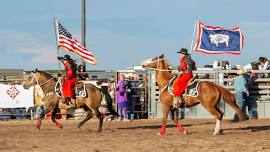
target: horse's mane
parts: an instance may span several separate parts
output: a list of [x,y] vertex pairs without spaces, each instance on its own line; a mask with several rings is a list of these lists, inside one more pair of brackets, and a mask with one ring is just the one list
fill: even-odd
[[168,70],[173,70],[171,68],[173,67],[171,65],[166,58],[164,58],[164,62],[166,67],[167,67]]
[[169,71],[162,73],[166,75],[166,77],[171,78],[173,77],[172,72],[173,70],[171,65],[166,58],[163,58],[163,59],[165,66],[166,69],[164,70],[169,70]]
[[[47,79],[51,79],[53,76],[46,72],[37,70],[35,71],[37,72],[41,75],[45,77]],[[55,77],[54,79],[56,80]]]

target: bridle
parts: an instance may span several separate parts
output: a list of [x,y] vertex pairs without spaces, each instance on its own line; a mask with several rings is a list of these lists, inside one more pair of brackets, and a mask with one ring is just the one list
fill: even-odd
[[160,69],[159,66],[160,61],[165,60],[164,58],[157,57],[159,58],[157,60],[150,62],[153,63],[158,62],[156,68],[150,68],[148,69],[153,69],[154,70],[163,72],[164,71],[173,71],[169,69]]
[[33,74],[32,72],[33,76],[29,84],[30,84],[35,80],[36,81],[36,85],[42,86],[43,85],[47,83],[51,80],[55,78],[56,77],[53,77],[44,82],[40,84],[39,85],[39,81],[36,75],[36,73]]
[[28,85],[29,86],[31,85],[34,80],[35,80],[36,84],[33,86],[36,88],[39,95],[42,101],[46,98],[44,97],[54,94],[54,92],[45,93],[47,94],[45,96],[43,89],[42,90],[41,86],[46,84],[47,83],[51,80],[55,78],[55,76],[40,84],[39,85],[39,81],[36,75],[37,74],[32,72],[31,74],[33,75],[31,80]]

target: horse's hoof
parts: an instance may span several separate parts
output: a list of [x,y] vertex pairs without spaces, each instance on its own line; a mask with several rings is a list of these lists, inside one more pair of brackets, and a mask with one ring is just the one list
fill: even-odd
[[223,134],[223,130],[219,130],[219,131],[213,133],[214,136],[218,135],[222,135]]
[[157,133],[157,135],[162,136],[166,133],[161,134],[163,133]]
[[188,131],[186,130],[184,130],[183,133],[184,135],[188,135]]
[[56,125],[56,128],[58,128],[62,130],[63,129],[63,125],[59,124],[60,125]]
[[221,134],[223,134],[223,129],[222,129],[218,132]]

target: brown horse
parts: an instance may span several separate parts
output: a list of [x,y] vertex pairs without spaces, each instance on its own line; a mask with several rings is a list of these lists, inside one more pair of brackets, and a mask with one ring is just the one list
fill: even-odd
[[[214,131],[214,135],[221,134],[221,129],[220,125],[223,115],[222,111],[218,107],[218,103],[220,102],[221,98],[235,110],[240,120],[242,120],[242,113],[236,103],[235,96],[223,87],[215,85],[214,83],[206,81],[201,81],[198,88],[199,95],[196,97],[184,96],[185,102],[181,107],[188,107],[196,105],[201,103],[204,108],[215,117],[216,121],[216,126]],[[156,75],[157,85],[159,86],[160,94],[160,100],[162,103],[163,118],[162,125],[160,129],[160,135],[163,135],[165,132],[168,115],[168,111],[172,106],[176,108],[176,105],[172,104],[173,100],[173,96],[169,93],[168,89],[165,89],[169,82],[174,76],[171,72],[170,66],[166,61],[163,54],[161,56],[154,58],[148,59],[142,62],[142,66],[155,69],[156,71]],[[174,121],[177,127],[180,132],[187,133],[187,132],[178,121],[178,119],[176,116],[176,112],[174,112]]]
[[[44,115],[49,112],[52,111],[51,119],[54,123],[57,128],[63,128],[62,124],[56,121],[56,116],[58,109],[60,100],[62,100],[62,97],[57,96],[55,92],[55,87],[57,83],[57,78],[53,77],[47,73],[40,71],[36,70],[31,72],[28,79],[25,81],[23,85],[25,89],[27,89],[32,86],[39,86],[41,92],[45,95],[43,101],[45,105],[44,104],[44,109],[46,109],[41,111],[37,110],[38,117],[37,124],[37,128],[39,131],[41,124],[41,120]],[[113,110],[110,95],[106,92],[104,92],[100,89],[92,84],[87,83],[86,86],[87,97],[77,97],[75,102],[76,108],[81,107],[85,110],[86,114],[86,118],[82,121],[79,123],[77,127],[79,128],[90,119],[95,115],[99,120],[99,125],[98,132],[101,132],[102,128],[103,121],[105,114],[102,114],[99,109],[102,104],[103,96],[104,95],[106,99],[109,112],[114,116],[118,116],[118,114]]]

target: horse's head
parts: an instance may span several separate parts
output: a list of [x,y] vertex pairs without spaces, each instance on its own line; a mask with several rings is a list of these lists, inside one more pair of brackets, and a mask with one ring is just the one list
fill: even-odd
[[36,85],[38,83],[38,79],[37,74],[38,76],[38,70],[37,69],[33,71],[31,71],[31,72],[27,79],[23,82],[23,87],[26,89],[28,89],[32,86]]
[[154,58],[150,58],[145,60],[141,62],[141,66],[143,67],[150,68],[158,68],[158,66],[160,62],[160,61],[164,60],[164,55],[163,54],[159,56]]
[[53,79],[53,77],[47,73],[40,71],[36,69],[37,70],[31,71],[31,72],[29,76],[23,83],[23,87],[26,89],[30,88],[31,86],[40,85],[45,85],[43,84],[48,83],[49,80]]

